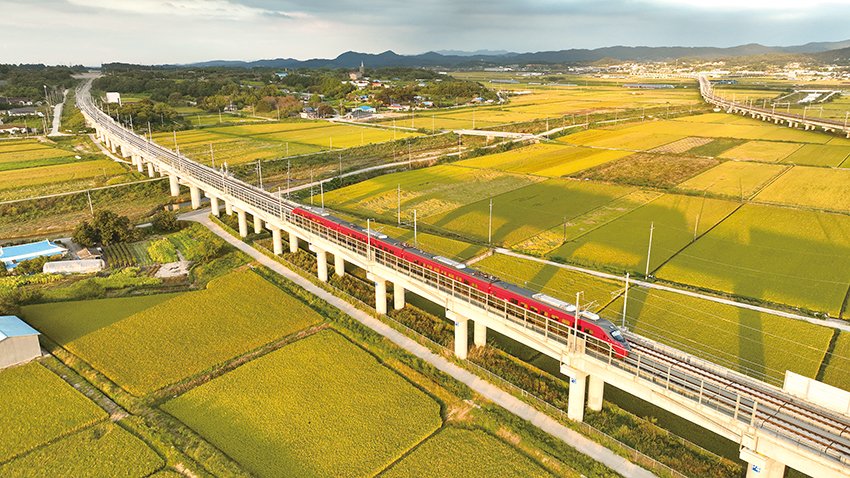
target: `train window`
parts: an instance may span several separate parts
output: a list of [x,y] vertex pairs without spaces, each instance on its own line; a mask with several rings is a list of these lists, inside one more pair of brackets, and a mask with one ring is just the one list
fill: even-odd
[[515,305],[518,305],[519,303],[516,299],[512,298],[510,298],[509,301],[510,302]]

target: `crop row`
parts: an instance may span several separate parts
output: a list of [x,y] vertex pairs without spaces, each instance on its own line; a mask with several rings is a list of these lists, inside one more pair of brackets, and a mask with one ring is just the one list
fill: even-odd
[[104,245],[103,250],[104,256],[110,267],[130,267],[138,265],[136,259],[131,247],[124,243],[117,243],[119,244]]

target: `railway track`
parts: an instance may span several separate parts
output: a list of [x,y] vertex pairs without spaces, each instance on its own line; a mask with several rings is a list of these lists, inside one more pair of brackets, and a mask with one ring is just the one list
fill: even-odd
[[850,418],[834,413],[795,399],[781,391],[767,385],[745,380],[734,380],[654,347],[647,346],[644,339],[630,333],[632,350],[640,356],[639,373],[646,374],[648,379],[667,388],[674,387],[679,394],[695,396],[699,405],[709,406],[733,419],[749,425],[795,441],[843,463],[850,463]]

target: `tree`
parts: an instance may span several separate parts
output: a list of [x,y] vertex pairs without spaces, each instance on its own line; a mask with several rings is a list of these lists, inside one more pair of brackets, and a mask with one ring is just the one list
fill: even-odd
[[160,210],[152,217],[151,222],[154,228],[160,231],[173,231],[178,229],[179,225],[176,217],[176,213],[172,211]]
[[30,274],[41,273],[44,265],[50,259],[46,256],[43,256],[19,262],[15,270],[16,273],[22,275],[26,274]]
[[318,106],[317,111],[317,115],[322,118],[330,116],[333,116],[335,113],[334,109],[330,106],[326,104],[323,103]]
[[97,232],[87,221],[82,221],[74,230],[71,238],[73,242],[88,247],[93,246],[99,239]]
[[97,232],[100,237],[100,241],[104,244],[111,244],[131,241],[135,234],[130,225],[129,217],[125,216],[121,216],[109,210],[100,210],[95,212],[94,218],[92,222],[92,226]]

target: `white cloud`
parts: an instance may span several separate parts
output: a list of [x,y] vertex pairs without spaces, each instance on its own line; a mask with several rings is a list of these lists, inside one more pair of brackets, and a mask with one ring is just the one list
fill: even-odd
[[259,17],[268,16],[292,18],[304,18],[308,15],[296,12],[286,12],[252,7],[224,0],[134,0],[130,1],[102,0],[67,0],[74,5],[100,10],[106,10],[129,14],[156,15],[173,15],[220,19],[227,20],[250,20]]
[[811,10],[817,8],[822,8],[834,5],[846,5],[846,2],[841,2],[834,0],[808,0],[804,2],[797,0],[713,0],[709,1],[703,0],[651,0],[647,3],[658,3],[673,6],[694,8],[719,11],[720,10],[744,10],[761,11],[768,14],[783,11],[788,11]]

